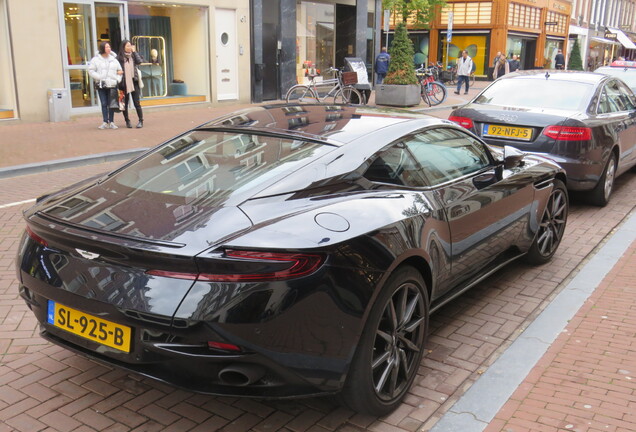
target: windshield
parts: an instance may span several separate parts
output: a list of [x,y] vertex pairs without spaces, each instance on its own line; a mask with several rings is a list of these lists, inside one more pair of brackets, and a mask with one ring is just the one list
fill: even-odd
[[581,111],[585,109],[594,91],[594,85],[589,83],[557,80],[553,79],[519,78],[498,80],[485,90],[473,103],[487,105],[511,106],[523,108],[538,108]]
[[236,132],[200,130],[191,132],[160,147],[147,156],[112,176],[104,186],[116,184],[136,191],[149,192],[164,200],[169,197],[182,198],[185,203],[201,200],[219,202],[238,192],[257,192],[269,182],[279,179],[301,168],[316,157],[333,150],[332,146],[301,140]]

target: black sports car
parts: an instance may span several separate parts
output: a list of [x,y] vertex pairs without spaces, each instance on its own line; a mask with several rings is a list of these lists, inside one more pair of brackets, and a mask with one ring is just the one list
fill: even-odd
[[454,123],[408,112],[375,110],[364,107],[313,105],[284,105],[249,109],[206,123],[151,150],[117,170],[40,198],[25,214],[27,229],[19,248],[17,264],[21,295],[39,320],[43,338],[95,359],[198,392],[237,396],[290,397],[335,393],[354,410],[380,415],[398,406],[416,375],[421,360],[430,313],[515,258],[524,257],[533,264],[547,262],[556,251],[565,228],[569,205],[563,170],[552,162],[511,149],[490,150],[484,143]]
[[600,74],[570,71],[523,71],[507,75],[495,81],[466,105],[454,110],[449,118],[484,139],[487,143],[500,146],[511,145],[525,152],[530,152],[548,157],[562,166],[568,174],[568,189],[575,191],[588,191],[587,196],[593,204],[604,206],[609,201],[615,177],[636,165],[636,96],[624,82],[615,77]]

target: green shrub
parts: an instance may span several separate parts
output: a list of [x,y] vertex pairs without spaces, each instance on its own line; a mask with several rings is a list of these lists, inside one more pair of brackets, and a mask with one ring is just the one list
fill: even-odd
[[389,52],[391,58],[388,72],[383,82],[385,84],[401,85],[418,84],[413,61],[414,55],[414,50],[411,40],[409,39],[405,23],[401,22],[396,26],[395,34]]

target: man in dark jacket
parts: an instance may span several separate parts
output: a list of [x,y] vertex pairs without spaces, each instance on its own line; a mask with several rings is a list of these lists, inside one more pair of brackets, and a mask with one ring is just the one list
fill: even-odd
[[381,52],[376,58],[375,63],[375,70],[377,77],[376,84],[382,84],[384,78],[388,72],[390,60],[390,56],[387,52],[386,47],[382,47]]
[[559,49],[555,57],[555,68],[560,70],[564,69],[565,65],[565,59],[561,49]]
[[514,72],[520,68],[520,63],[517,55],[513,55],[512,58],[512,59],[509,63],[509,68],[511,73]]

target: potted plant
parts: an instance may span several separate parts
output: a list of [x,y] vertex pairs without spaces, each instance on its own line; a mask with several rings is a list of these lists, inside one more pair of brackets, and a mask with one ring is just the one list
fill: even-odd
[[413,44],[409,38],[406,26],[407,18],[419,28],[428,28],[429,24],[434,18],[436,12],[445,4],[445,0],[383,0],[383,9],[392,11],[393,16],[401,19],[396,27],[393,41],[388,51],[391,57],[388,72],[382,84],[375,87],[375,98],[376,104],[398,106],[412,106],[420,104],[420,86],[415,73]]
[[397,26],[392,44],[389,51],[391,58],[388,72],[382,84],[376,86],[375,93],[375,102],[379,105],[404,106],[414,106],[420,104],[420,86],[416,76],[413,60],[414,52],[412,43],[408,36],[406,26],[404,22],[400,22]]

